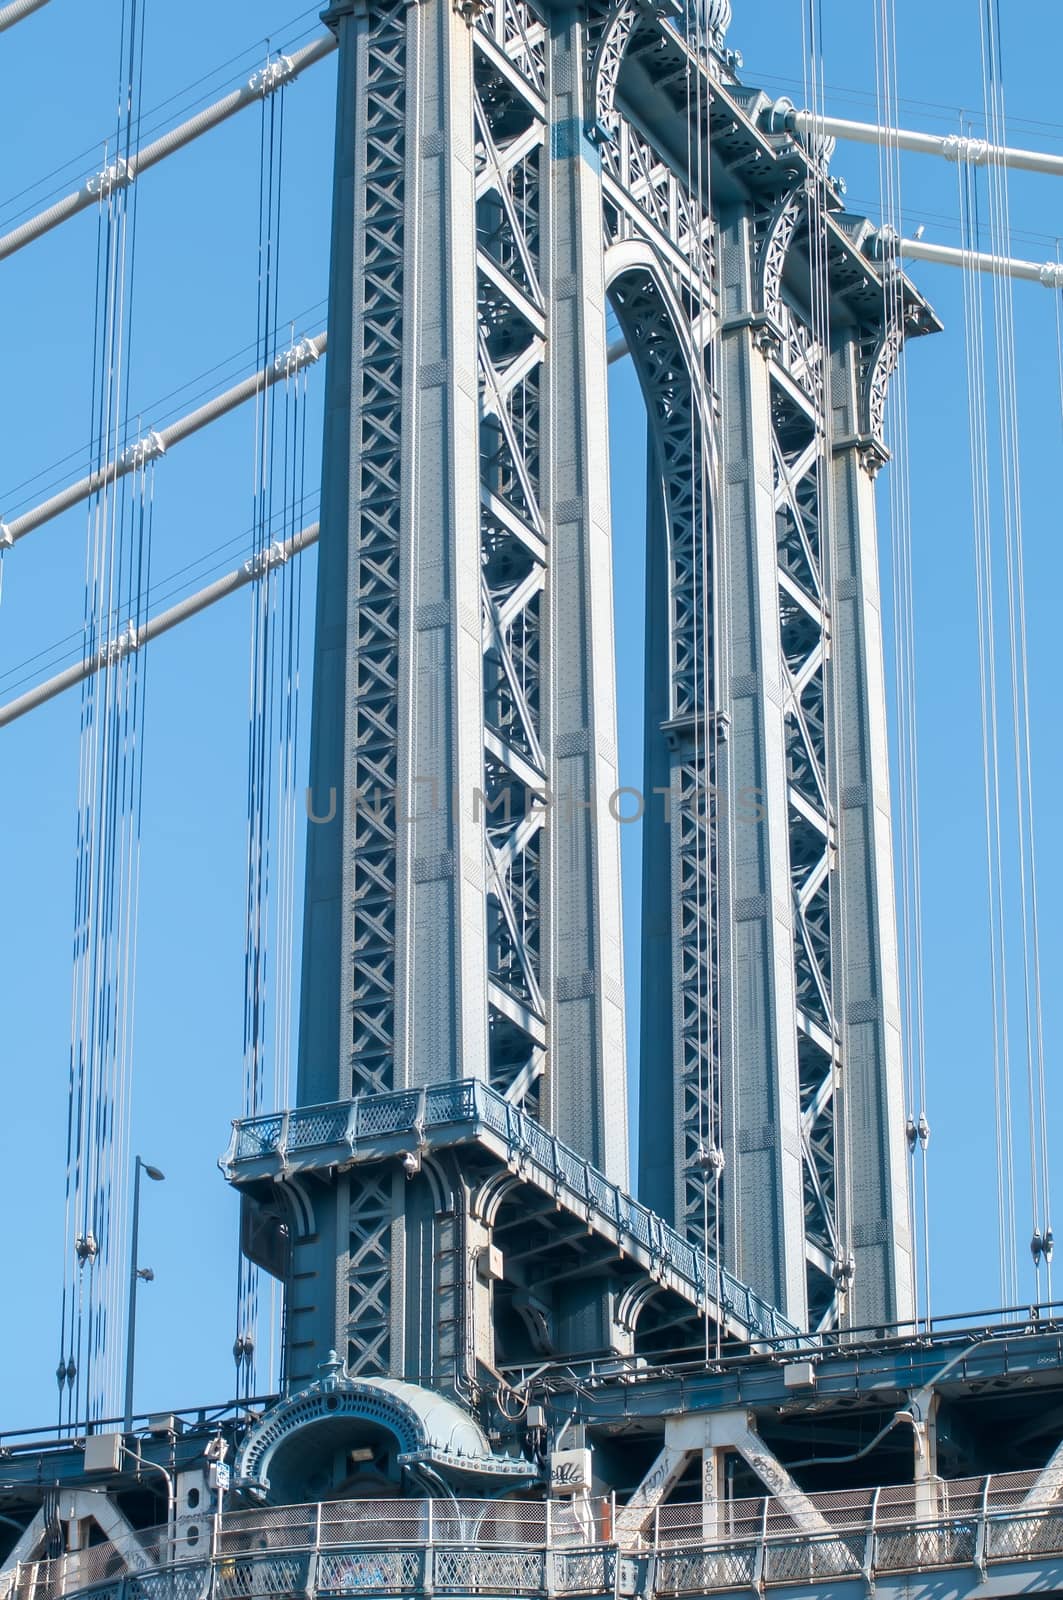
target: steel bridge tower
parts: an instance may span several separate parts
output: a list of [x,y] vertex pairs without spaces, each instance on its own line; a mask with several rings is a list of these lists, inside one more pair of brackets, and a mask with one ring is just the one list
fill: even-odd
[[[287,1387],[305,1387],[333,1348],[350,1370],[464,1392],[506,1355],[632,1351],[678,1321],[660,1316],[664,1223],[796,1326],[883,1325],[913,1313],[875,507],[885,386],[905,336],[932,328],[933,316],[906,281],[891,323],[870,224],[846,213],[826,167],[829,151],[777,130],[769,97],[741,85],[725,41],[728,0],[710,0],[695,42],[665,1],[335,0],[324,16],[340,47],[298,1110],[238,1136],[229,1175],[243,1188],[245,1248],[287,1281]],[[618,797],[608,451],[606,314],[614,308],[648,412],[645,795]],[[628,1171],[618,812],[645,803],[639,1197],[656,1215],[645,1225],[649,1270],[631,1279],[619,1221]],[[569,1158],[584,1171],[575,1231],[544,1234],[549,1214],[572,1207],[560,1170]],[[733,1330],[705,1268],[690,1266],[693,1306]],[[606,1248],[560,1271],[556,1259],[582,1229]]]
[[[286,1287],[283,1392],[149,1417],[0,1437],[0,1600],[118,1600],[164,1592],[201,1600],[336,1600],[351,1593],[658,1600],[849,1588],[928,1599],[1057,1590],[1063,1552],[1060,1321],[914,1325],[874,489],[887,383],[906,339],[939,326],[898,265],[898,246],[845,208],[814,118],[743,84],[726,42],[730,0],[706,0],[693,20],[662,0],[334,0],[324,17],[338,44],[339,78],[297,1105],[237,1122],[222,1166],[241,1197],[242,1249]],[[647,410],[644,775],[640,791],[618,789],[606,370],[619,353],[633,360]],[[639,1173],[628,1177],[619,818],[643,809]],[[92,486],[88,479],[7,527],[17,537]],[[265,372],[318,356],[309,340]]]

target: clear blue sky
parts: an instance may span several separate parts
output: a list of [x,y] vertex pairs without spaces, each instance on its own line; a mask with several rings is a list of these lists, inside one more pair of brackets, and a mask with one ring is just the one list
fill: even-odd
[[[246,598],[225,602],[150,650],[134,1120],[134,1147],[168,1173],[146,1196],[143,1251],[157,1278],[142,1294],[138,1408],[218,1400],[231,1393],[236,1207],[215,1166],[240,1105],[249,611]],[[913,505],[922,751],[927,1010],[936,1310],[995,1305],[994,1162],[977,679],[960,280],[943,268],[913,274],[942,314],[947,332],[911,352]],[[75,693],[37,712],[2,735],[0,1041],[6,1110],[0,1129],[0,1214],[5,1218],[5,1316],[0,1327],[0,1426],[46,1422],[54,1416],[69,1022],[78,703]],[[231,357],[223,383],[248,371],[255,327],[259,115],[250,111],[146,177],[140,186],[132,392],[147,424],[158,422],[160,398]],[[2,265],[6,380],[0,390],[0,513],[10,515],[41,496],[14,487],[74,451],[73,471],[83,471],[90,397],[96,225],[89,213]],[[90,173],[113,120],[119,17],[118,0],[57,0],[0,39],[5,161],[0,186],[0,223]],[[1061,848],[1056,579],[1061,434],[1052,296],[1035,286],[1019,289],[1019,358],[1049,1064],[1060,1057]],[[252,414],[246,410],[182,447],[157,469],[154,572],[171,574],[251,526]],[[334,62],[287,91],[281,314],[305,334],[320,326],[325,293]],[[313,10],[296,22],[281,0],[188,0],[180,7],[149,5],[143,105],[153,107],[238,55],[214,83],[254,69],[265,27],[279,48],[316,25]],[[80,627],[86,518],[76,510],[29,538],[5,560],[0,620],[0,675]],[[907,123],[944,132],[980,100],[976,0],[897,0]],[[1013,0],[1003,20],[1015,141],[1063,149],[1063,124],[1054,122],[1063,22],[1050,7]],[[613,377],[618,629],[628,639],[641,627],[641,529],[631,511],[643,497],[642,418],[628,365]],[[801,99],[800,0],[736,0],[731,43],[745,53],[745,79]],[[871,116],[875,82],[870,3],[824,0],[828,106],[843,115]],[[955,169],[912,156],[905,163],[906,218],[940,242],[957,243]],[[1016,178],[1011,186],[1017,251],[1041,260],[1054,255],[1063,193],[1046,178]],[[641,666],[632,650],[620,660],[623,781],[639,782]],[[874,153],[847,147],[836,156],[853,208],[875,213],[878,189]],[[21,202],[12,198],[61,166],[67,170]],[[635,949],[633,897],[627,896],[628,957]],[[627,830],[628,868],[638,854],[634,829]],[[3,700],[21,673],[0,679]]]

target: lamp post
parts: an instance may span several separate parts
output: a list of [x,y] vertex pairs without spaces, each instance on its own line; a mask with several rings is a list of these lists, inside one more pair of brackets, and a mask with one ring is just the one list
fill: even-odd
[[137,1155],[135,1165],[127,1315],[127,1335],[123,1434],[131,1433],[132,1421],[135,1342],[136,1299],[138,1280],[151,1281],[154,1275],[150,1268],[140,1269],[137,1264],[139,1231],[140,1186],[142,1171],[153,1181],[163,1181],[164,1175],[160,1169],[146,1163]]

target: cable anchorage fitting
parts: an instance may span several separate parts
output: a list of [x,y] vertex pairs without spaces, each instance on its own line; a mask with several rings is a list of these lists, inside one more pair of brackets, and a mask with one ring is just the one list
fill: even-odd
[[141,641],[135,624],[131,619],[122,631],[115,637],[102,646],[98,653],[98,664],[100,669],[119,663],[126,657],[139,649]]
[[296,69],[291,57],[282,55],[273,60],[268,61],[266,65],[252,75],[248,82],[248,87],[251,92],[264,98],[296,77]]
[[287,563],[289,553],[280,541],[275,541],[272,545],[258,552],[244,563],[243,571],[251,578],[260,578],[274,567]]
[[976,166],[985,165],[988,159],[989,147],[986,140],[953,134],[946,137],[942,146],[942,154],[946,160],[955,163],[963,161]]
[[136,470],[165,454],[166,445],[161,435],[155,431],[150,431],[127,447],[119,457],[119,468],[123,471]]
[[14,544],[14,537],[8,524],[0,518],[0,550],[12,548]]
[[838,1255],[835,1259],[832,1269],[832,1276],[840,1295],[846,1295],[850,1289],[856,1276],[856,1262],[853,1253],[849,1252],[846,1256]]
[[278,354],[274,359],[272,366],[273,376],[278,379],[290,377],[306,366],[316,363],[320,357],[320,351],[314,339],[306,337],[297,341],[286,350]]
[[1063,262],[1057,261],[1050,261],[1043,264],[1040,269],[1040,281],[1047,289],[1063,289]]
[[103,199],[108,197],[114,191],[128,187],[133,183],[135,175],[129,162],[119,157],[116,161],[88,179],[85,185],[85,192],[92,197]]

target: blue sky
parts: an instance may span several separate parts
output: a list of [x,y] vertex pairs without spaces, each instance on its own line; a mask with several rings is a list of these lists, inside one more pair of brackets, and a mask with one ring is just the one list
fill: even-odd
[[[231,1393],[237,1207],[215,1168],[241,1097],[249,609],[246,597],[220,605],[150,649],[133,1120],[135,1148],[168,1173],[145,1197],[143,1258],[157,1274],[140,1299],[138,1407],[199,1403]],[[913,275],[943,316],[946,332],[910,352],[912,518],[916,592],[935,1308],[941,1312],[996,1305],[995,1181],[978,698],[961,281],[946,269],[920,267]],[[43,708],[2,734],[0,1040],[7,1108],[0,1130],[0,1187],[9,1314],[0,1331],[0,1422],[25,1427],[54,1417],[63,1203],[78,718],[76,693]],[[223,362],[227,365],[188,394],[243,376],[255,341],[259,115],[251,110],[144,178],[139,191],[131,396],[147,427],[188,402],[162,399]],[[44,485],[84,471],[91,385],[96,223],[90,212],[2,265],[6,380],[0,390],[0,513],[9,516],[44,495],[20,483],[39,471]],[[1058,1060],[1063,1033],[1057,976],[1062,945],[1056,570],[1061,433],[1053,297],[1034,285],[1016,294],[1048,1061]],[[114,115],[120,6],[56,1],[0,39],[5,129],[0,228],[93,172]],[[253,415],[245,410],[181,447],[156,470],[153,570],[161,577],[203,557],[202,573],[226,570],[247,552],[233,540],[252,524]],[[264,26],[278,48],[319,29],[312,10],[298,18],[279,0],[188,0],[180,7],[149,6],[143,105],[156,108],[222,63],[230,63],[196,93],[209,100],[260,63]],[[287,92],[279,315],[303,334],[321,326],[325,293],[334,62],[326,62]],[[0,699],[13,693],[20,664],[80,627],[86,517],[77,510],[29,537],[4,561],[0,645]],[[945,133],[981,102],[976,0],[896,1],[906,122]],[[1063,22],[1051,9],[1019,0],[1007,7],[1004,35],[1014,142],[1063,150],[1063,127],[1042,114],[1055,104]],[[628,363],[612,378],[618,629],[623,638],[640,629],[642,416]],[[736,0],[730,42],[745,54],[745,80],[802,99],[800,0]],[[823,0],[827,104],[840,115],[873,116],[872,5]],[[904,161],[905,218],[931,238],[957,244],[955,169],[914,156]],[[1055,256],[1061,198],[1051,179],[1017,175],[1011,185],[1016,252],[1040,260]],[[630,651],[620,659],[622,777],[638,783],[641,664]],[[875,153],[849,146],[835,156],[853,208],[876,213],[878,185]],[[188,97],[158,112],[159,129],[187,112]],[[637,856],[636,829],[625,830],[626,868]],[[315,418],[322,391],[319,372],[308,384]],[[633,901],[628,897],[628,950],[634,952]]]

